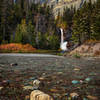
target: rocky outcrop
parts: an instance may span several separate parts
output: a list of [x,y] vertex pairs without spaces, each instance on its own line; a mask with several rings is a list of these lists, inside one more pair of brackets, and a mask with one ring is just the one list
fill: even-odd
[[74,50],[71,52],[70,53],[71,55],[75,54],[79,54],[85,56],[100,56],[100,42],[96,42],[92,43],[86,43],[78,47]]
[[[90,1],[88,0],[50,0],[48,3],[49,6],[53,8],[53,13],[55,17],[55,18],[59,15],[57,14],[63,15],[64,11],[65,8],[66,10],[66,7],[71,8],[72,6],[76,8],[76,10],[82,6],[85,1],[88,2]],[[96,0],[91,0],[93,4]]]
[[35,90],[31,92],[30,96],[30,100],[53,100],[53,98],[47,94],[46,94],[43,92],[39,90]]

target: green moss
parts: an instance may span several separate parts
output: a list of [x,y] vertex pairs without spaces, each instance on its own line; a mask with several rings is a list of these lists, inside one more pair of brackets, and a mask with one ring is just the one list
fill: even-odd
[[79,53],[75,53],[73,56],[73,57],[78,58],[82,57],[81,56]]
[[[42,50],[38,49],[40,50],[30,51],[26,51],[22,50],[24,51],[20,50],[18,51],[6,50],[0,50],[0,53],[40,53],[49,54],[47,53],[51,54],[55,54],[55,55],[59,52],[56,50]],[[59,53],[58,55],[60,55]]]

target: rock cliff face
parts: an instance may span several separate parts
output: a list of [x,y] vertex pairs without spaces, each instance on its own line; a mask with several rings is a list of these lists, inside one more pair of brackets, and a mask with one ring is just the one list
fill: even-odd
[[[59,14],[62,15],[63,15],[64,10],[66,7],[71,8],[72,6],[76,8],[77,9],[81,7],[84,3],[85,1],[88,2],[90,1],[88,0],[49,0],[48,3],[48,4],[52,9],[53,7],[53,13],[55,17]],[[96,0],[91,0],[93,4]]]
[[78,54],[84,56],[99,56],[100,58],[100,42],[98,41],[96,42],[92,42],[88,43],[90,42],[85,43],[82,45],[78,47],[71,52],[70,51],[70,55],[73,55]]
[[[26,4],[31,5],[33,3],[38,3],[42,4],[45,3],[50,7],[53,9],[53,13],[55,17],[59,14],[62,15],[63,15],[64,10],[66,7],[71,8],[72,6],[76,8],[77,9],[81,7],[84,3],[85,1],[88,2],[90,1],[88,0],[25,0],[24,3],[26,2]],[[11,0],[15,3],[16,1],[18,3],[19,1],[19,3],[23,1],[24,0],[20,1],[22,0]],[[91,0],[92,4],[93,3],[98,0]]]

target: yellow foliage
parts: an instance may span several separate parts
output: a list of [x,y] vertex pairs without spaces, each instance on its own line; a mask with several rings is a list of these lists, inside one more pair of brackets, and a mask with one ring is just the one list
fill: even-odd
[[57,24],[58,27],[60,28],[67,29],[67,22],[60,20],[59,20]]

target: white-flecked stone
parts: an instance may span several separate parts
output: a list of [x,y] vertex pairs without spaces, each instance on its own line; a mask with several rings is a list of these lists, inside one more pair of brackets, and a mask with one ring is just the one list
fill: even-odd
[[34,89],[38,89],[40,84],[40,81],[36,79],[36,80],[33,81],[33,87]]
[[39,90],[35,90],[31,92],[30,96],[30,100],[53,100],[53,98],[47,94],[46,94],[43,92]]
[[2,88],[4,87],[0,87],[0,90],[4,89]]

